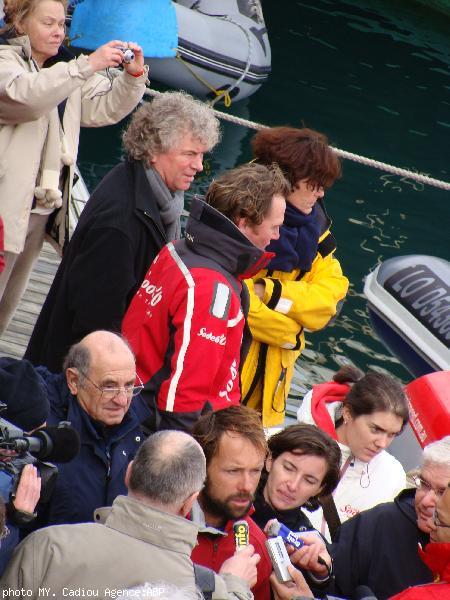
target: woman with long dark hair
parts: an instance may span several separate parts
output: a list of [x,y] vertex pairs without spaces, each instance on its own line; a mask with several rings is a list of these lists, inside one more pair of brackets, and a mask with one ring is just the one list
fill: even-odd
[[[339,443],[342,456],[339,482],[333,494],[334,501],[340,522],[344,522],[361,511],[391,500],[405,487],[406,477],[402,464],[386,451],[395,437],[401,433],[409,418],[407,400],[401,384],[388,374],[373,372],[364,373],[355,367],[350,365],[341,368],[335,375],[332,382],[316,385],[305,397],[297,414],[298,420],[305,423],[312,423],[327,433]],[[308,515],[315,528],[330,539],[329,530],[321,509]]]

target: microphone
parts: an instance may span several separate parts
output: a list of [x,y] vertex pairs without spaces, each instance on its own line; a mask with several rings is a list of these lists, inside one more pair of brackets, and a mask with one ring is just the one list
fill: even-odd
[[360,585],[356,587],[354,595],[354,600],[377,600],[377,599],[372,590],[368,586],[364,585]]
[[276,519],[273,519],[268,526],[266,532],[269,537],[273,537],[280,536],[285,542],[290,544],[297,549],[301,548],[304,544],[303,540],[299,538],[297,534],[292,531],[286,526],[281,523]]
[[233,525],[233,529],[235,542],[236,550],[239,550],[249,545],[249,530],[248,523],[244,520],[237,520]]
[[39,459],[59,463],[65,463],[70,461],[76,457],[80,450],[80,438],[78,433],[71,425],[66,422],[62,422],[57,426],[50,426],[37,430],[30,436],[27,435],[20,439],[15,439],[15,450],[19,452],[28,451]]
[[[286,526],[278,521],[276,518],[270,521],[266,531],[268,537],[274,537],[279,536],[287,543],[293,546],[297,549],[301,548],[304,544],[304,542],[301,538],[299,533],[295,533]],[[321,565],[325,566],[328,572],[328,576],[331,576],[331,568],[323,557],[319,555],[317,560]],[[372,600],[370,597],[367,600]],[[367,599],[357,599],[360,600],[365,600]]]

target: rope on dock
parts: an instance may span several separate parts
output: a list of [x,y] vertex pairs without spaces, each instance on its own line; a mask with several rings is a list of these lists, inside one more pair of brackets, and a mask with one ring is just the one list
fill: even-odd
[[[408,177],[418,182],[436,187],[445,190],[450,190],[450,183],[430,177],[424,174],[418,173],[353,153],[337,148],[330,146],[335,153],[342,158],[346,159],[404,177]],[[213,109],[217,117],[226,121],[255,130],[259,130],[270,127],[265,125]],[[147,88],[146,94],[152,96],[157,96],[163,93],[153,89]]]

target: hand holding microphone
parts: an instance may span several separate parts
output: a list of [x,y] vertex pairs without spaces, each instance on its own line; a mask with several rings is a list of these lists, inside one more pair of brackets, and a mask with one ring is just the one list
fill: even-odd
[[286,543],[294,548],[288,550],[291,562],[299,567],[310,571],[319,578],[325,578],[331,575],[331,569],[332,561],[326,549],[326,545],[320,535],[315,532],[294,532],[274,518],[266,523],[265,532],[268,537],[280,536]]
[[220,575],[231,574],[247,581],[250,589],[257,583],[257,565],[261,558],[259,554],[255,552],[254,547],[250,544],[236,550],[235,554],[223,562],[219,572]]

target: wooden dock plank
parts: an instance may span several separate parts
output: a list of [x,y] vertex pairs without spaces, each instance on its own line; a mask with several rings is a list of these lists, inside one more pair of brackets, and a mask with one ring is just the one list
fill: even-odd
[[21,358],[25,351],[35,323],[45,300],[58,267],[60,259],[57,253],[49,244],[45,243],[38,260],[35,265],[29,283],[12,321],[7,330],[0,339],[0,356],[9,356],[15,358]]

